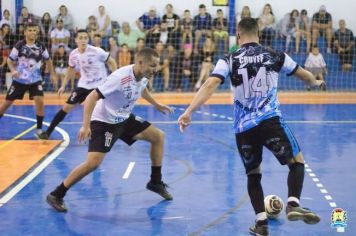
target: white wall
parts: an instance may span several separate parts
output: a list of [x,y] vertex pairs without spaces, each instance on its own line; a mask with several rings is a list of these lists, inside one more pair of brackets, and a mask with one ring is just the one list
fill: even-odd
[[[59,6],[63,4],[67,6],[74,19],[75,23],[78,27],[85,27],[89,15],[97,13],[97,9],[98,5],[104,5],[112,19],[120,22],[127,21],[133,24],[136,19],[149,9],[150,6],[156,6],[159,14],[163,16],[164,10],[164,6],[168,3],[172,3],[177,14],[182,15],[184,9],[190,9],[193,15],[197,14],[199,4],[204,3],[207,7],[208,11],[214,16],[217,8],[212,6],[212,0],[202,0],[198,1],[188,0],[172,0],[170,1],[162,0],[76,0],[24,0],[24,5],[28,7],[30,11],[37,15],[42,16],[43,13],[47,11],[53,16],[57,14]],[[351,29],[356,33],[356,17],[354,12],[355,6],[355,0],[292,0],[236,0],[236,5],[238,13],[245,4],[249,6],[254,17],[256,17],[261,14],[264,4],[269,3],[271,4],[277,20],[281,19],[286,14],[295,8],[299,10],[305,8],[310,16],[319,9],[319,6],[323,4],[327,6],[327,11],[332,14],[334,23],[334,28],[338,28],[337,21],[342,18],[346,19],[347,27]],[[3,5],[3,9],[8,8],[14,8],[14,0],[2,0]],[[227,7],[221,7],[221,8],[227,13]],[[11,12],[14,16],[14,11]]]

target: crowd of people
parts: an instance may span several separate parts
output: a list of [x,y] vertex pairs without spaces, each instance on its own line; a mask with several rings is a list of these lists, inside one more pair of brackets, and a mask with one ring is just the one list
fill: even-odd
[[[138,17],[134,26],[127,22],[118,23],[107,13],[104,5],[98,6],[97,14],[88,16],[86,28],[90,37],[90,44],[108,51],[119,67],[133,63],[136,53],[146,46],[154,49],[160,56],[160,65],[153,84],[153,90],[164,91],[196,91],[206,79],[216,61],[228,52],[233,45],[229,45],[228,21],[222,9],[217,9],[214,18],[203,3],[198,6],[199,13],[194,17],[188,9],[181,15],[175,12],[172,4],[167,4],[163,16],[159,15],[155,7],[150,7],[147,12]],[[259,26],[259,37],[262,45],[287,52],[312,56],[315,51],[319,49],[322,58],[322,53],[338,53],[342,70],[347,71],[352,69],[354,50],[354,36],[352,31],[346,27],[346,22],[342,18],[339,22],[339,29],[334,31],[332,27],[332,16],[326,9],[324,5],[310,17],[306,9],[299,10],[294,9],[279,20],[274,16],[271,4],[266,4],[259,15],[253,15],[248,6],[244,6],[241,12],[237,13],[236,24],[245,18],[256,18]],[[0,24],[0,47],[2,52],[0,56],[0,70],[2,85],[4,87],[7,69],[6,60],[10,51],[17,41],[23,39],[24,25],[35,22],[38,26],[38,40],[46,46],[52,58],[57,76],[44,88],[48,90],[57,90],[63,80],[68,62],[68,56],[70,51],[75,48],[74,36],[77,28],[67,6],[61,5],[57,15],[53,17],[47,12],[43,13],[42,17],[34,15],[24,6],[15,26],[9,10],[5,9]],[[278,48],[274,43],[277,38],[285,43],[282,48]],[[321,35],[324,39],[326,44],[318,45],[318,39]],[[74,89],[75,79],[73,78],[69,86],[70,91]],[[312,73],[316,68],[312,68]]]

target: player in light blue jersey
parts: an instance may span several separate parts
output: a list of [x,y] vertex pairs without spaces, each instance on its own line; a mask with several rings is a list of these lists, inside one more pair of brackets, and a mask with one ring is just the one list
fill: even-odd
[[255,235],[268,235],[268,223],[265,210],[263,190],[261,184],[261,176],[260,165],[262,161],[262,154],[263,146],[267,147],[276,157],[282,165],[288,165],[289,169],[288,182],[288,204],[286,208],[287,218],[292,221],[301,220],[308,224],[315,224],[320,221],[320,217],[307,209],[300,207],[299,202],[304,180],[304,160],[298,144],[293,134],[282,118],[277,97],[278,76],[279,72],[284,72],[290,75],[294,75],[311,86],[320,86],[324,83],[315,79],[313,75],[296,64],[287,54],[269,49],[259,44],[257,21],[251,18],[241,20],[238,27],[238,37],[240,48],[223,59],[219,60],[209,78],[200,89],[187,109],[178,119],[179,126],[182,132],[190,124],[192,112],[207,101],[220,84],[229,78],[231,83],[234,96],[234,127],[237,146],[245,168],[248,181],[247,188],[256,216],[256,223],[248,230]]

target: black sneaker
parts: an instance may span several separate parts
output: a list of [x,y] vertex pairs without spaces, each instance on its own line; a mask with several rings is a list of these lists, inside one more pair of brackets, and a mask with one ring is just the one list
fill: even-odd
[[154,183],[151,181],[149,181],[146,186],[147,189],[154,192],[158,194],[167,200],[173,200],[173,199],[172,195],[168,192],[166,188],[169,186],[162,181],[158,183]]
[[49,135],[45,132],[36,132],[35,135],[36,138],[42,140],[48,140],[49,139]]
[[302,220],[307,224],[315,224],[319,222],[320,221],[320,217],[316,214],[309,210],[310,209],[299,207],[292,207],[294,206],[287,205],[286,210],[286,212],[288,220],[293,221]]
[[268,236],[269,234],[268,224],[268,220],[267,219],[265,220],[256,221],[255,225],[251,226],[249,229],[250,234],[258,236]]
[[50,194],[48,194],[46,199],[47,203],[53,207],[53,208],[59,212],[67,212],[67,209],[62,198],[60,199]]

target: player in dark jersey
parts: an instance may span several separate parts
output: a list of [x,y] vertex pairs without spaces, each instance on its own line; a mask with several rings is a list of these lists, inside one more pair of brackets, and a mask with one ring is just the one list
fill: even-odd
[[268,235],[268,223],[264,203],[264,197],[261,182],[262,175],[260,170],[263,146],[267,147],[276,157],[281,164],[289,166],[288,185],[288,204],[286,208],[287,218],[292,221],[301,220],[308,224],[315,224],[320,221],[320,217],[308,209],[300,207],[299,203],[303,185],[304,175],[304,160],[298,144],[291,131],[283,120],[277,98],[278,73],[282,71],[290,75],[294,75],[311,86],[321,86],[324,82],[315,79],[313,75],[299,66],[285,53],[271,50],[260,45],[258,40],[258,25],[256,20],[250,18],[241,20],[238,27],[239,44],[241,48],[224,58],[219,60],[210,77],[197,93],[190,105],[178,120],[182,132],[190,124],[192,112],[206,101],[221,83],[230,78],[234,96],[234,127],[237,146],[246,171],[248,182],[247,186],[250,199],[256,215],[256,223],[250,227],[250,233],[257,235]]
[[44,114],[43,89],[41,75],[41,70],[42,60],[46,60],[46,65],[50,72],[53,78],[55,75],[51,59],[50,60],[49,54],[44,44],[36,40],[38,30],[38,26],[34,24],[29,24],[25,26],[24,36],[25,34],[25,39],[17,42],[13,48],[7,60],[7,63],[12,75],[13,82],[7,92],[5,100],[0,107],[0,119],[8,108],[12,105],[14,101],[18,99],[22,100],[26,91],[29,91],[30,99],[33,99],[35,103],[37,123],[37,133],[41,133],[42,125]]

